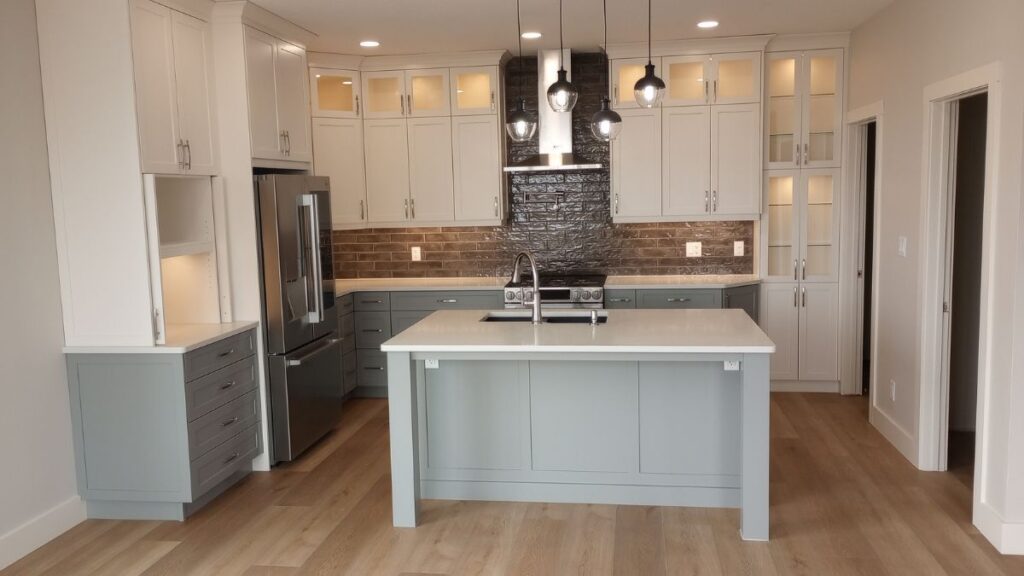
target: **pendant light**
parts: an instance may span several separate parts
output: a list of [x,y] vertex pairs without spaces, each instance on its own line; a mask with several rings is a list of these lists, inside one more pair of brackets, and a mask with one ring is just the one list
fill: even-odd
[[557,81],[550,86],[547,91],[547,97],[550,107],[556,112],[568,112],[573,109],[577,101],[579,94],[576,88],[567,78],[567,72],[564,68],[563,58],[564,50],[564,42],[562,18],[562,0],[559,0],[559,18],[560,40],[560,50],[559,55],[560,67],[557,73]]
[[648,63],[645,67],[645,73],[644,77],[637,81],[634,87],[634,93],[636,101],[641,107],[648,108],[652,108],[660,102],[663,96],[666,87],[664,81],[654,74],[654,66],[652,62],[651,51],[652,38],[651,31],[651,10],[652,0],[649,0],[648,13],[649,20],[648,33],[649,56]]
[[525,142],[530,140],[536,132],[538,126],[537,117],[526,111],[526,101],[524,96],[523,71],[522,36],[521,17],[519,0],[516,1],[517,12],[517,26],[519,50],[520,97],[515,111],[508,116],[505,127],[508,135],[515,142]]
[[[602,96],[600,110],[592,116],[591,125],[591,130],[595,137],[603,141],[609,141],[617,137],[622,128],[622,119],[620,115],[614,111],[610,109],[610,100],[606,94]],[[603,0],[604,28],[604,44],[602,49],[607,58],[607,0]]]

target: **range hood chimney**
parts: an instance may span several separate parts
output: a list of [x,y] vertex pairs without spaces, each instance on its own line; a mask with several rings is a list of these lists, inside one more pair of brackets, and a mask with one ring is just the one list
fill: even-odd
[[[557,80],[557,73],[560,65],[559,50],[538,51],[538,88],[539,155],[518,164],[506,166],[503,171],[512,173],[520,172],[586,170],[603,168],[601,163],[580,163],[574,158],[572,146],[572,113],[556,113],[547,104],[547,88]],[[563,50],[561,65],[571,71],[571,55],[569,50]]]

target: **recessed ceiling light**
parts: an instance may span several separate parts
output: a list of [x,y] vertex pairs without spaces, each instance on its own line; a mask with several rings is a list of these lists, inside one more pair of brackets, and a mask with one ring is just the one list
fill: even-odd
[[714,20],[707,20],[697,23],[698,27],[702,29],[711,29],[715,28],[719,26],[719,22]]
[[541,38],[542,34],[539,32],[533,31],[530,31],[522,33],[522,39],[532,40]]
[[360,42],[360,46],[366,48],[372,48],[380,46],[380,41],[371,40],[365,40]]

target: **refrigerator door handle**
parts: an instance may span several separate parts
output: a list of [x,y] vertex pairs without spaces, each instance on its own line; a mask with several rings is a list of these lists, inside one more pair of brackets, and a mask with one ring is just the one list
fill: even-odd
[[300,199],[301,205],[308,207],[307,213],[309,218],[307,225],[308,240],[310,248],[309,253],[312,261],[307,269],[312,279],[314,290],[314,310],[309,312],[309,323],[317,323],[324,320],[324,303],[323,292],[322,263],[320,257],[318,200],[316,194],[303,194]]
[[314,350],[300,357],[286,361],[285,364],[289,367],[301,366],[305,362],[332,348],[341,343],[343,339],[339,338],[329,338],[323,345],[318,347]]

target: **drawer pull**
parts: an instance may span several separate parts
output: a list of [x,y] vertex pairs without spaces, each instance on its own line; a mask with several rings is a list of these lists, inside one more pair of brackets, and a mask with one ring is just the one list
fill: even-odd
[[453,298],[451,299],[441,299],[437,300],[438,303],[447,304],[453,304],[458,302],[458,300]]
[[381,299],[377,299],[375,300],[361,300],[360,303],[365,304],[381,304],[385,303]]
[[233,348],[229,350],[218,354],[218,357],[221,358],[229,356],[235,353],[235,349]]
[[688,302],[691,300],[688,298],[669,298],[668,297],[667,302],[674,303],[683,303]]
[[235,386],[236,382],[237,381],[231,381],[219,387],[220,391],[225,391]]
[[240,455],[241,454],[237,452],[223,461],[223,464],[228,464],[239,458]]
[[382,367],[378,367],[368,366],[363,368],[365,369],[363,370],[372,371],[382,371],[385,369]]
[[632,298],[611,298],[610,301],[613,302],[627,303],[632,302]]
[[233,418],[222,422],[222,427],[228,427],[235,424],[239,421],[239,417],[235,417]]
[[362,329],[362,332],[367,333],[382,333],[382,329]]

